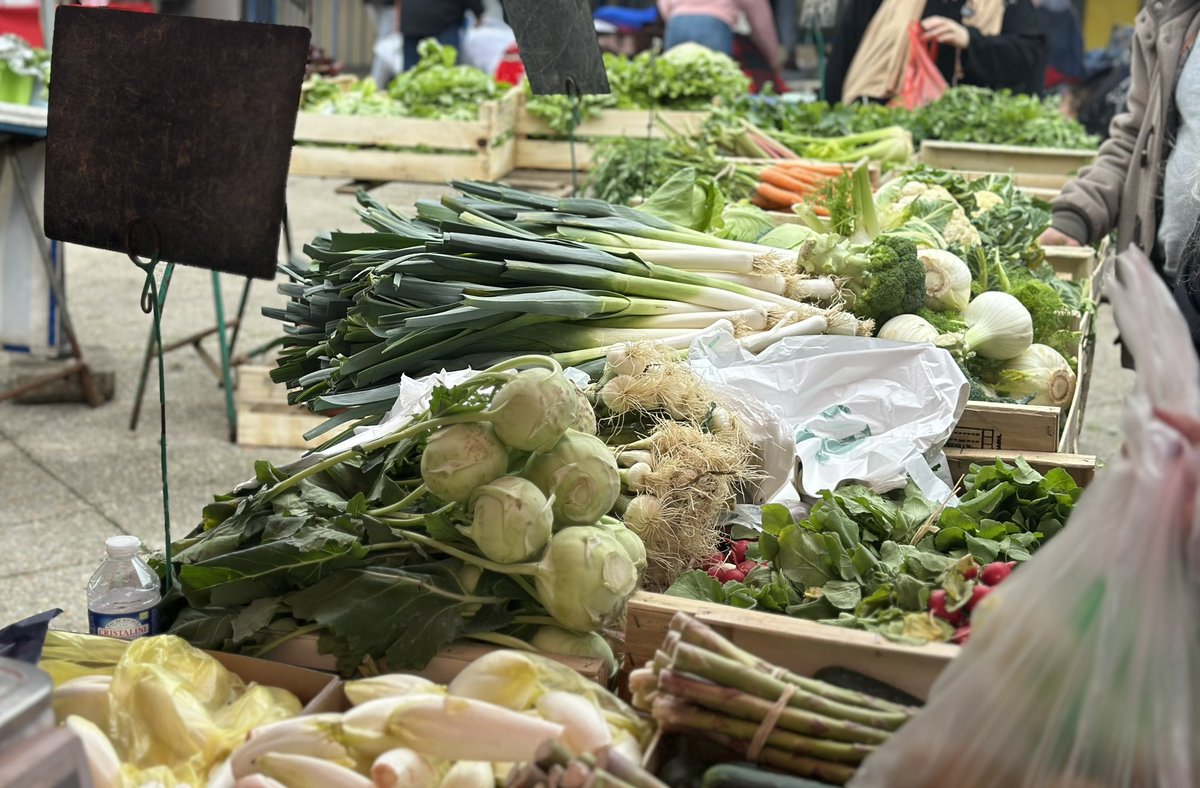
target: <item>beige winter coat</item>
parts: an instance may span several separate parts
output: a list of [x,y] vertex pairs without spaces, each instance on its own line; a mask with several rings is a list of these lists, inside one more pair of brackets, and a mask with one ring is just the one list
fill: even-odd
[[[1081,171],[1078,178],[1068,184],[1053,204],[1053,227],[1082,243],[1094,243],[1116,229],[1119,252],[1133,244],[1150,253],[1156,242],[1163,173],[1177,124],[1174,118],[1174,94],[1183,62],[1182,55],[1200,31],[1200,0],[1149,0],[1137,17],[1131,64],[1131,84],[1127,111],[1113,119],[1109,138],[1101,147],[1095,164]],[[1172,280],[1176,271],[1163,271]]]

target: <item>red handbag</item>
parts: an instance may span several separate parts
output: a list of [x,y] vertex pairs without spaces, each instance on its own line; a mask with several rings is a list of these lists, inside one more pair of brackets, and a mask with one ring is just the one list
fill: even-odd
[[909,28],[909,53],[903,82],[900,92],[891,102],[893,106],[901,106],[909,110],[913,110],[939,98],[948,86],[936,63],[938,47],[937,42],[927,42],[922,39],[923,28],[920,21],[914,21]]

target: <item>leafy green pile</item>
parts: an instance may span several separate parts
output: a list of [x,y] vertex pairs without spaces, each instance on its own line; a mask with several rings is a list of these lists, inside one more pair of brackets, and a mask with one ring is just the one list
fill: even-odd
[[986,144],[1087,149],[1096,148],[1099,141],[1078,122],[1063,116],[1057,100],[970,86],[949,88],[940,99],[914,111],[875,104],[829,105],[822,102],[807,104],[781,101],[773,98],[744,96],[732,103],[733,110],[761,128],[799,134],[826,136],[864,133],[895,125],[906,127],[917,143],[928,139]]
[[630,59],[606,53],[605,62],[611,90],[611,94],[583,96],[580,100],[578,118],[574,100],[564,95],[529,96],[526,105],[529,112],[544,121],[558,134],[566,135],[573,124],[597,117],[606,109],[650,109],[698,110],[710,107],[715,96],[730,99],[746,95],[751,83],[734,60],[697,44],[683,44],[657,56],[647,50]]
[[744,199],[752,195],[759,180],[754,167],[731,164],[721,158],[719,149],[701,137],[671,135],[664,138],[618,137],[601,139],[596,144],[595,165],[589,174],[587,182],[593,196],[615,205],[629,205],[653,193],[681,170],[689,167],[714,179],[724,193],[734,199]]
[[744,582],[731,581],[723,584],[699,569],[684,574],[666,594],[777,613],[880,633],[893,640],[916,643],[949,640],[954,630],[928,613],[929,596],[967,555],[983,565],[998,560],[1026,561],[1047,540],[1061,531],[1082,491],[1066,471],[1056,468],[1044,476],[1019,457],[1013,466],[998,460],[994,465],[971,466],[958,506],[940,511],[912,486],[898,493],[881,495],[857,484],[822,493],[807,517],[795,523],[788,508],[774,504],[762,508],[761,530],[736,525],[730,538],[753,540],[748,556],[766,563],[749,572]]
[[378,91],[373,80],[368,78],[351,83],[343,90],[336,82],[314,77],[314,84],[304,93],[301,110],[329,114],[386,117],[406,117],[451,120],[476,120],[481,102],[498,98],[506,86],[472,66],[456,65],[456,50],[429,38],[419,45],[420,61],[416,66],[393,79],[385,93]]

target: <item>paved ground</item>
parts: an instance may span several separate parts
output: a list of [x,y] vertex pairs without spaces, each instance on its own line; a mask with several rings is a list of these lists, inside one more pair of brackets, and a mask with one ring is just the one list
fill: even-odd
[[[54,606],[65,609],[57,625],[80,631],[86,624],[85,584],[103,556],[104,538],[117,533],[134,533],[156,549],[163,545],[161,493],[159,479],[156,377],[147,390],[147,409],[138,432],[127,429],[136,378],[149,324],[137,305],[143,277],[122,255],[72,247],[68,253],[68,277],[74,318],[86,349],[117,373],[117,395],[111,403],[94,410],[81,405],[24,406],[0,402],[0,621],[1,625]],[[177,537],[192,529],[205,502],[251,475],[253,460],[261,458],[281,462],[297,456],[295,451],[246,450],[228,443],[223,396],[210,372],[190,349],[169,355],[167,369],[172,531]],[[1110,457],[1119,444],[1117,414],[1131,382],[1111,345],[1112,322],[1104,313],[1082,450]],[[322,229],[355,228],[354,197],[334,193],[339,181],[294,178],[288,187],[294,237],[300,244]],[[215,324],[210,275],[196,269],[178,269],[163,318],[167,342]],[[255,282],[239,347],[255,347],[277,336],[278,324],[261,316],[260,307],[281,300],[269,283]],[[372,192],[379,199],[400,206],[440,193],[440,187],[390,184]],[[240,292],[241,280],[221,278],[226,309],[233,310]],[[13,360],[0,355],[0,384],[16,374]]]

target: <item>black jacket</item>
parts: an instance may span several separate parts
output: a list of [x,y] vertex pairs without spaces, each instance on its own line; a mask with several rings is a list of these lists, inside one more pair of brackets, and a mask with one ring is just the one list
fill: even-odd
[[480,17],[484,10],[482,0],[399,0],[397,4],[400,15],[400,31],[402,35],[410,37],[435,37],[448,30],[462,25],[467,10]]
[[[997,89],[1008,88],[1015,92],[1039,94],[1043,87],[1048,43],[1038,24],[1037,11],[1029,0],[1008,0],[1001,31],[997,36],[984,36],[969,26],[970,45],[962,55],[963,77],[959,83]],[[825,82],[826,100],[833,104],[841,100],[844,81],[854,56],[869,23],[884,0],[846,0],[839,14],[832,52],[826,67]],[[927,0],[924,17],[942,16],[961,22],[964,0]],[[948,83],[954,84],[955,49],[941,45],[937,60],[939,68]]]

